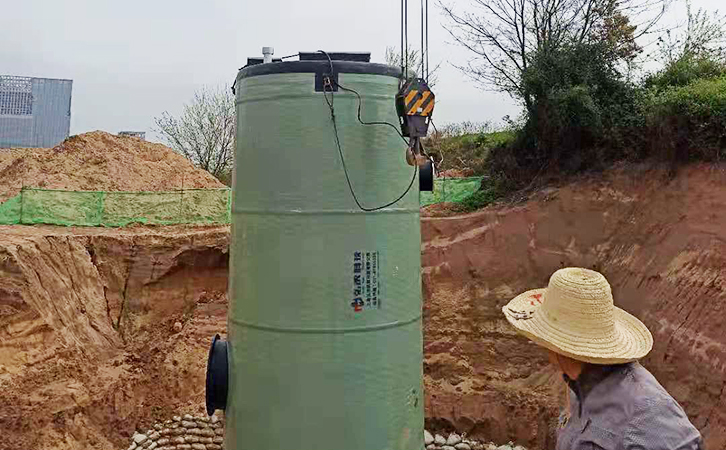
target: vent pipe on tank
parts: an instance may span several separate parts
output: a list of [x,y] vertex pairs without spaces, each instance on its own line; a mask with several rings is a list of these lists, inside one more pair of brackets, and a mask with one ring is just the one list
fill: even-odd
[[274,54],[274,48],[272,47],[264,47],[262,48],[263,58],[263,63],[270,63],[272,62],[272,58]]

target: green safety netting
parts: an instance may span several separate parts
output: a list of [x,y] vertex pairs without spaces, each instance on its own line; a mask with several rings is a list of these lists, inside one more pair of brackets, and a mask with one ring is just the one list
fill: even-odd
[[426,206],[439,203],[450,202],[459,203],[480,189],[483,177],[468,177],[466,178],[442,178],[434,180],[434,188],[433,192],[421,192],[420,197],[420,202],[421,206]]
[[2,203],[0,203],[0,225],[6,225],[17,224],[19,223],[21,206],[21,196],[20,195],[13,197]]
[[[120,227],[135,223],[159,225],[186,224],[225,224],[230,222],[231,212],[231,192],[229,188],[215,189],[193,189],[162,192],[120,192],[98,191],[74,191],[25,188],[21,193],[0,204],[0,225],[25,224],[44,224],[74,226],[97,226]],[[421,192],[420,199],[421,207],[444,202],[461,202],[480,188],[482,177],[446,178],[434,180],[434,192]]]
[[72,226],[98,226],[119,227],[134,223],[161,225],[182,224],[201,224],[230,223],[231,192],[228,188],[216,189],[193,189],[164,192],[124,192],[51,190],[26,188],[19,194],[0,205],[0,224],[46,224]]

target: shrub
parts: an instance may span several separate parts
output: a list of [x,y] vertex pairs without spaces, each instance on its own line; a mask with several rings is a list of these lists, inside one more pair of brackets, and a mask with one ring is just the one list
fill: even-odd
[[648,125],[654,135],[652,152],[662,153],[675,162],[683,162],[695,159],[713,160],[723,156],[726,145],[726,76],[712,79],[698,79],[685,86],[672,86],[660,92],[652,94],[648,101],[647,116]]
[[464,199],[459,205],[460,210],[463,212],[469,212],[477,210],[487,206],[498,200],[503,196],[503,192],[495,185],[486,186],[483,184],[481,189]]
[[659,115],[671,115],[680,114],[703,120],[718,119],[723,120],[726,116],[726,76],[715,79],[698,79],[685,86],[672,87],[652,98],[651,103],[651,108],[655,109],[655,113]]
[[486,172],[486,163],[490,150],[496,146],[505,145],[514,139],[514,133],[508,130],[492,131],[493,126],[488,123],[463,122],[458,124],[450,124],[431,134],[424,142],[426,150],[437,162],[437,168],[438,172],[453,170],[464,176],[482,175]]
[[646,77],[645,82],[646,88],[661,90],[671,87],[676,87],[685,86],[699,79],[711,79],[720,77],[726,75],[726,66],[723,62],[705,55],[683,55],[678,59],[667,64],[665,68],[661,71]]
[[[637,87],[622,74],[616,57],[606,42],[573,42],[556,49],[543,49],[533,60],[533,64],[524,72],[523,87],[534,101],[529,107],[527,121],[512,149],[513,157],[506,161],[495,162],[499,170],[506,171],[516,167],[531,177],[543,170],[573,172],[602,168],[609,161],[627,156],[629,148],[638,148],[633,138],[641,135],[628,131],[644,125],[642,113],[643,89]],[[496,158],[509,157],[503,152],[496,152]]]
[[633,80],[629,74],[639,67],[634,57],[639,51],[633,36],[635,29],[627,20],[614,23],[616,35],[627,39],[584,39],[568,35],[554,43],[538,45],[527,50],[526,63],[511,82],[517,86],[512,95],[525,105],[522,122],[501,134],[477,128],[472,124],[448,128],[445,133],[431,140],[444,161],[442,168],[465,169],[472,173],[488,175],[490,183],[468,199],[464,208],[470,210],[486,205],[510,191],[535,186],[553,176],[607,168],[616,161],[655,158],[677,163],[693,160],[714,160],[726,155],[726,52],[722,46],[726,36],[720,16],[699,10],[696,14],[688,7],[688,27],[682,36],[677,37],[669,32],[658,40],[664,68],[641,81]]

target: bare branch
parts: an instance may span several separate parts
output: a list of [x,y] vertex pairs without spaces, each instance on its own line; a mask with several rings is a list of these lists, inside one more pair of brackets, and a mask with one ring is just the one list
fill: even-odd
[[235,116],[234,98],[228,90],[224,88],[212,89],[205,88],[195,93],[191,103],[184,105],[182,114],[177,118],[164,111],[155,121],[157,130],[172,148],[193,162],[196,166],[206,170],[216,177],[221,178],[228,176],[234,156]]
[[[417,50],[413,49],[409,46],[408,55],[409,70],[408,71],[408,78],[417,77],[416,68],[421,66],[422,62],[426,56]],[[386,64],[394,66],[402,66],[402,56],[399,50],[394,47],[386,47],[385,60]],[[430,88],[436,85],[438,81],[438,72],[442,63],[438,62],[433,68],[429,70],[428,78],[426,81]],[[427,74],[421,74],[421,76],[425,78]]]
[[536,52],[555,51],[568,43],[576,42],[583,43],[607,38],[613,41],[613,54],[627,64],[632,64],[634,56],[639,50],[634,40],[639,36],[652,31],[672,0],[470,0],[473,9],[469,12],[458,12],[451,6],[441,3],[437,4],[449,21],[444,26],[454,40],[475,55],[468,65],[459,68],[483,86],[508,93],[519,98],[529,105],[530,101],[521,88],[522,78]]

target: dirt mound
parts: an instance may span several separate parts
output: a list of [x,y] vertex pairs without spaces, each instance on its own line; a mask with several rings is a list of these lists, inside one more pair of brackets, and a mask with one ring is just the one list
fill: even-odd
[[208,172],[195,168],[186,158],[161,144],[148,142],[137,138],[116,136],[102,131],[95,131],[70,137],[53,149],[12,149],[0,151],[0,203],[16,195],[24,187],[77,190],[134,191],[163,191],[184,188],[220,188],[224,186]]

